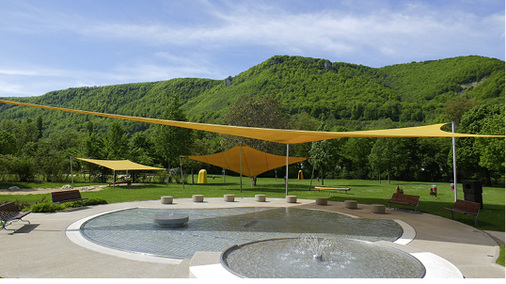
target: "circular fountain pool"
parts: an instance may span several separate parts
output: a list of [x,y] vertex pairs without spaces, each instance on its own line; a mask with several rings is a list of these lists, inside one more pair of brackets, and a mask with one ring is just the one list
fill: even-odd
[[[86,221],[80,228],[81,234],[90,241],[107,247],[122,250],[173,258],[190,258],[198,251],[210,251],[221,252],[234,245],[268,239],[279,238],[299,238],[305,235],[309,235],[321,238],[338,239],[355,239],[373,242],[382,240],[392,242],[399,238],[403,232],[402,228],[396,222],[389,220],[354,218],[345,215],[329,212],[295,208],[239,208],[217,209],[152,209],[136,208],[104,214]],[[153,222],[154,217],[161,214],[176,214],[189,216],[189,220],[184,226],[176,228],[167,228],[161,227]]]
[[313,239],[313,243],[308,244],[304,239],[287,238],[257,241],[231,247],[222,253],[221,260],[223,266],[236,275],[249,278],[422,278],[425,274],[425,268],[418,259],[400,250],[364,241],[344,239]]

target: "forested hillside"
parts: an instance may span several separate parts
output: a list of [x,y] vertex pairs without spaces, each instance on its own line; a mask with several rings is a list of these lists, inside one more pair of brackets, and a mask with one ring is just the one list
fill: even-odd
[[[261,96],[265,94],[274,94],[288,114],[306,113],[317,119],[337,119],[343,124],[348,121],[369,121],[388,119],[402,124],[421,123],[425,124],[448,121],[444,114],[444,104],[453,98],[471,99],[478,104],[489,103],[504,103],[504,62],[497,59],[475,56],[460,57],[422,62],[415,62],[378,68],[311,58],[284,56],[276,56],[235,76],[222,80],[188,78],[148,83],[142,83],[95,87],[74,88],[51,92],[41,96],[15,99],[33,103],[109,113],[159,118],[170,96],[178,95],[181,99],[182,107],[190,121],[222,123],[222,119],[228,108],[241,95]],[[44,114],[43,124],[47,134],[56,129],[61,130],[78,127],[89,118],[52,112]],[[35,118],[41,114],[41,110],[1,105],[0,119]],[[101,127],[103,120],[97,120],[96,126]],[[141,130],[133,127],[132,132]]]
[[[220,80],[185,78],[157,82],[137,83],[98,87],[71,88],[28,98],[4,98],[9,100],[107,113],[170,119],[175,112],[181,112],[176,117],[196,122],[238,124],[243,122],[228,121],[229,114],[245,96],[255,98],[247,101],[257,107],[263,101],[276,102],[286,127],[311,130],[329,130],[340,131],[411,126],[456,121],[458,129],[472,133],[487,132],[491,134],[504,134],[504,99],[505,63],[498,59],[476,56],[469,56],[394,65],[380,68],[297,56],[275,56],[239,74]],[[154,155],[153,142],[151,136],[159,131],[154,125],[123,121],[114,125],[112,119],[0,104],[0,154],[0,160],[8,155],[19,157],[42,150],[40,141],[53,139],[51,143],[61,146],[62,150],[97,158],[105,155],[84,142],[103,144],[116,133],[135,146],[137,158],[131,156],[133,150],[125,148],[128,153],[123,157],[148,163],[167,166],[171,163],[160,153]],[[319,147],[333,149],[331,162],[319,163],[324,176],[341,177],[372,178],[376,175],[400,178],[442,180],[451,176],[448,163],[449,142],[425,142],[421,139],[395,140],[395,146],[380,139],[339,139],[324,146],[315,144],[295,147],[297,154],[317,156]],[[488,142],[475,143],[473,139],[464,150],[463,161],[476,163],[476,167],[467,168],[463,176],[482,178],[490,182],[504,182],[504,159],[495,162],[491,157],[496,156]],[[216,152],[224,149],[224,141],[215,135],[198,133],[194,148],[189,154]],[[379,156],[380,146],[399,150],[395,157],[411,165],[392,165],[391,157]],[[70,150],[64,147],[64,143],[81,144]],[[418,148],[425,153],[413,153],[412,148]],[[57,141],[62,136],[70,141]],[[7,146],[16,141],[17,147]],[[2,169],[0,165],[0,181],[2,178]],[[270,125],[255,125],[263,128]],[[504,148],[500,154],[504,158]],[[426,168],[434,168],[429,173]]]

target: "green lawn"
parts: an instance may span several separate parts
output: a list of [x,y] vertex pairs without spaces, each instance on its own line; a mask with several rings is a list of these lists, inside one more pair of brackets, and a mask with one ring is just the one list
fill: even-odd
[[[341,191],[320,191],[314,190],[314,186],[320,185],[314,179],[310,188],[311,180],[305,180],[289,180],[289,195],[296,195],[298,199],[313,199],[317,197],[326,197],[334,201],[343,201],[347,199],[353,199],[363,204],[370,204],[375,203],[386,204],[385,200],[389,199],[398,185],[403,189],[405,194],[420,195],[419,211],[449,218],[450,212],[442,209],[442,207],[451,207],[454,201],[454,193],[450,188],[450,183],[435,183],[438,188],[438,199],[429,194],[432,183],[426,182],[391,181],[389,185],[387,181],[367,180],[325,180],[324,186],[335,187],[351,187],[350,191],[346,193]],[[285,187],[283,179],[265,178],[258,178],[256,187],[251,187],[249,178],[243,177],[242,193],[240,192],[239,177],[227,176],[225,183],[222,176],[216,176],[215,180],[208,178],[208,184],[185,184],[185,188],[180,184],[171,184],[167,185],[157,184],[151,184],[144,186],[137,186],[108,188],[97,192],[82,192],[83,197],[104,199],[109,203],[143,200],[159,199],[162,195],[170,195],[176,198],[188,198],[195,194],[202,194],[207,197],[221,197],[225,194],[234,194],[238,197],[252,197],[256,194],[265,194],[269,197],[285,198]],[[483,187],[483,201],[484,207],[480,212],[478,219],[478,228],[485,230],[505,231],[505,189],[501,187]],[[0,195],[0,201],[11,201],[16,200],[30,204],[34,204],[43,200],[50,201],[50,194],[40,195]],[[48,187],[60,187],[64,184],[52,183],[32,183],[30,184],[15,184],[21,188]],[[470,216],[455,214],[455,220],[474,226],[474,219]],[[463,199],[462,185],[460,183],[457,192],[459,199]],[[14,184],[0,184],[0,188],[8,188]],[[89,183],[76,183],[73,187],[89,185]]]

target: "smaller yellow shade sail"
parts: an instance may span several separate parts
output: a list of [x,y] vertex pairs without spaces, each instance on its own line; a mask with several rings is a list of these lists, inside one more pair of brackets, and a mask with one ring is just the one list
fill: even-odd
[[87,162],[91,163],[108,168],[114,170],[166,170],[163,168],[153,167],[147,166],[129,161],[130,160],[100,160],[94,159],[76,158],[78,159]]
[[[241,167],[242,169],[242,175],[250,177],[258,176],[260,174],[279,167],[286,165],[287,161],[286,156],[275,155],[260,151],[243,144],[240,144],[226,151],[216,154],[197,156],[182,156],[185,158],[191,159],[224,168],[235,172],[241,174]],[[309,159],[305,157],[289,157],[288,164],[295,163]]]

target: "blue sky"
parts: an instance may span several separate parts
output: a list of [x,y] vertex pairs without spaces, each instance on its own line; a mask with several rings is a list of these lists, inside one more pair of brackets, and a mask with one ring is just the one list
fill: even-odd
[[236,75],[276,55],[293,55],[328,59],[333,62],[347,62],[374,67],[467,55],[480,55],[505,60],[505,0],[439,0],[435,1],[389,0],[342,0],[326,1],[304,0],[265,1],[157,0],[142,1],[128,0],[0,0],[0,97],[39,96],[51,91],[83,86],[100,86],[125,83],[157,81],[188,77],[220,79]]

